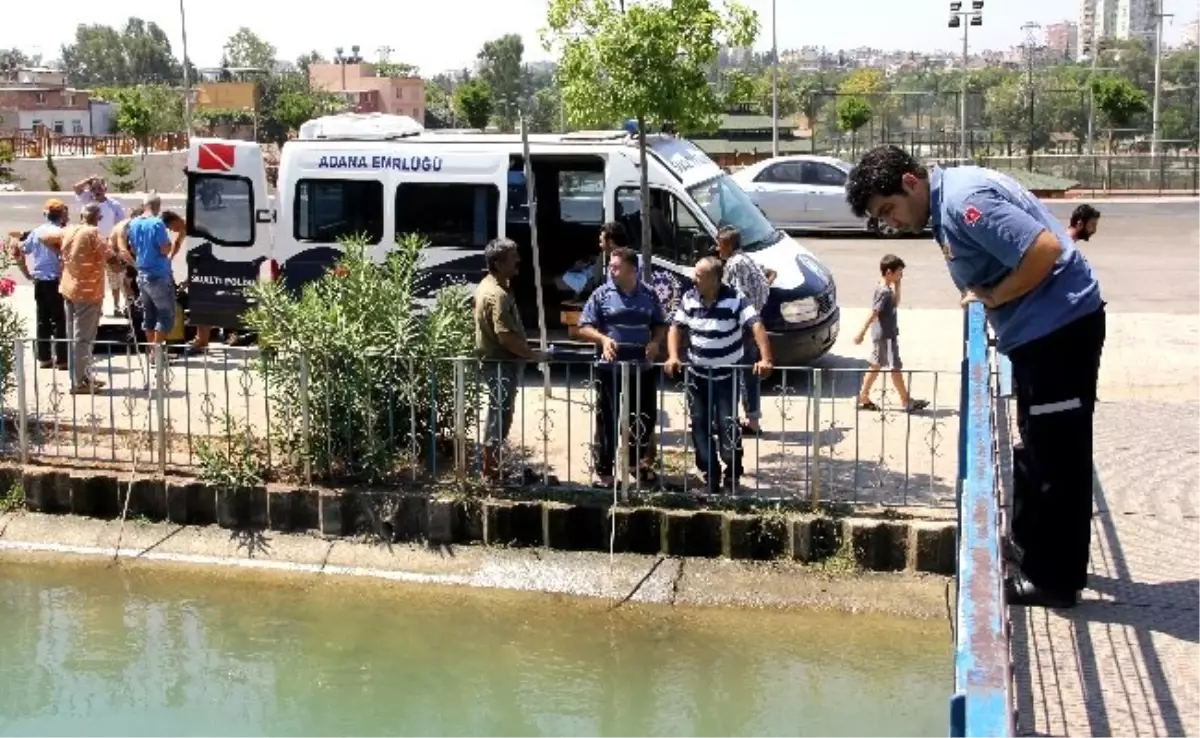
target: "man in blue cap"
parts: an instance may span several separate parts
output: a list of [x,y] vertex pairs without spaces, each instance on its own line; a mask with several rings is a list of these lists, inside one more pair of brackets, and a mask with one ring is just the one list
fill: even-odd
[[1037,198],[1004,173],[972,166],[927,168],[895,145],[867,151],[846,182],[847,199],[856,216],[872,216],[898,229],[918,234],[931,227],[964,303],[983,303],[997,338],[997,349],[1011,359],[1017,400],[1018,424],[1023,447],[1015,450],[1018,511],[1013,523],[1013,543],[1020,561],[1018,571],[1005,583],[1009,603],[1071,608],[1086,585],[1092,509],[1092,425],[1100,361],[1105,334],[1105,311],[1097,279],[1065,228]]

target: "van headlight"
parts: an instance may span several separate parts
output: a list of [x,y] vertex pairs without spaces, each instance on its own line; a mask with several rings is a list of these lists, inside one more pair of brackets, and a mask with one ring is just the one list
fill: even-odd
[[814,320],[818,317],[819,312],[817,302],[814,297],[806,297],[782,304],[780,309],[781,317],[788,322],[795,323],[802,323]]

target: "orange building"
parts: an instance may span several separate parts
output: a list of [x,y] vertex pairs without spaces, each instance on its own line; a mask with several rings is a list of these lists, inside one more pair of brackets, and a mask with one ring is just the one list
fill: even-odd
[[[308,68],[310,85],[314,88],[336,93],[344,93],[353,109],[366,112],[373,108],[377,112],[409,116],[423,124],[425,111],[425,96],[423,79],[415,76],[399,77],[379,76],[374,64],[364,62],[358,63],[334,63],[311,63]],[[377,92],[377,97],[370,92]]]

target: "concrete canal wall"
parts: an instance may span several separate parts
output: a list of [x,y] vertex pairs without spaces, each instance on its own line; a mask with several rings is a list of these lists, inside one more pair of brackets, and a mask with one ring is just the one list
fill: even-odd
[[615,508],[599,499],[575,501],[428,496],[373,489],[302,489],[277,485],[237,490],[221,489],[190,478],[129,478],[112,472],[11,466],[0,468],[0,493],[6,490],[29,512],[113,520],[125,513],[126,519],[241,530],[314,532],[331,539],[371,535],[388,542],[422,542],[433,545],[465,544],[609,552],[673,556],[818,563],[833,559],[867,571],[951,574],[955,571],[954,519],[928,519],[881,511],[878,516],[812,514],[765,508],[742,510],[678,509],[650,504]]

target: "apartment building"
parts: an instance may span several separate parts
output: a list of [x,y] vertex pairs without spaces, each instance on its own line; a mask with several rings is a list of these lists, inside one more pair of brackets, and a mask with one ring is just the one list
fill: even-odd
[[1079,53],[1079,26],[1076,22],[1064,21],[1051,24],[1046,27],[1046,54],[1050,59],[1067,60],[1077,58]]
[[343,95],[347,100],[348,109],[360,112],[378,112],[409,116],[423,123],[425,114],[425,100],[424,81],[419,77],[391,77],[378,75],[375,65],[367,62],[351,63],[334,63],[309,64],[309,83],[315,88]]
[[1090,58],[1093,42],[1109,39],[1119,40],[1138,39],[1153,41],[1157,22],[1157,0],[1080,0],[1080,17],[1078,29],[1079,47],[1077,58]]
[[[86,91],[42,84],[0,83],[0,133],[30,132],[40,129],[59,134],[72,135],[91,135],[93,130],[90,94]],[[106,129],[98,133],[108,133]]]

